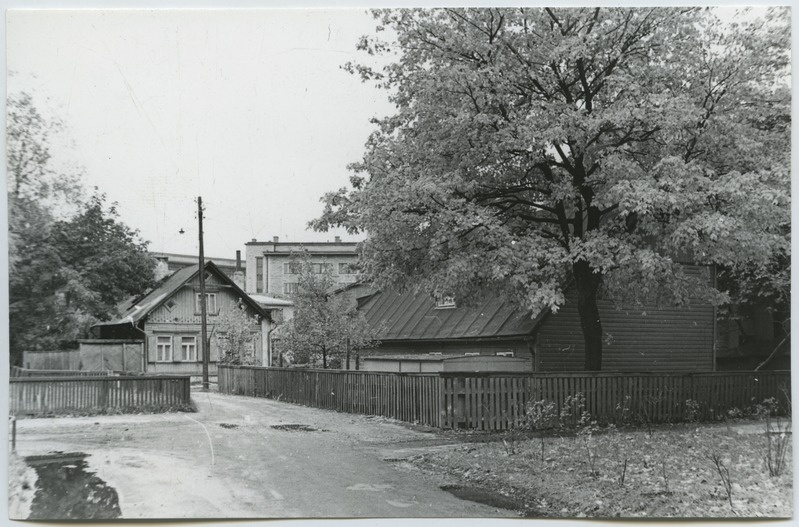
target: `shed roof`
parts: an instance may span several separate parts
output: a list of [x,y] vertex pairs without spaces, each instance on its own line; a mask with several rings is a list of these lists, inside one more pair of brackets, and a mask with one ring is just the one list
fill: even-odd
[[[92,327],[128,324],[134,325],[163,303],[185,284],[189,282],[198,274],[199,264],[179,269],[163,279],[153,288],[139,297],[132,297],[117,306],[121,314],[118,318],[108,321],[96,324]],[[223,282],[232,287],[236,294],[259,315],[269,318],[269,314],[254,300],[242,290],[213,262],[207,261],[205,265],[205,270],[218,276]]]
[[381,341],[475,339],[529,336],[534,330],[547,311],[539,313],[534,316],[532,312],[519,309],[496,294],[486,295],[472,305],[446,308],[439,308],[429,295],[408,290],[402,293],[392,290],[378,292],[366,299],[359,307],[371,326],[378,329],[377,339]]

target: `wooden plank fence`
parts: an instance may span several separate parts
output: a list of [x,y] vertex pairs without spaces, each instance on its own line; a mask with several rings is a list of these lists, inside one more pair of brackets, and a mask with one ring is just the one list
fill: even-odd
[[481,430],[506,430],[522,423],[528,402],[552,401],[559,416],[566,409],[567,423],[575,424],[584,410],[590,413],[592,418],[604,423],[619,423],[637,420],[656,423],[715,419],[733,408],[745,409],[774,396],[785,409],[790,403],[790,371],[759,372],[647,373],[579,372],[522,374],[516,373],[441,373],[421,374],[224,366],[219,366],[219,390],[223,393],[271,398],[325,409],[382,416],[443,428],[461,428]]
[[112,409],[121,411],[142,410],[149,410],[153,411],[184,407],[190,404],[190,376],[85,376],[83,377],[20,377],[10,378],[9,411],[11,415],[47,415],[63,413],[102,413]]
[[277,400],[343,412],[382,416],[432,426],[439,426],[440,415],[439,406],[441,380],[437,374],[415,374],[327,370],[225,366],[220,365],[218,372],[219,391],[223,393],[273,398]]
[[107,376],[115,374],[111,371],[69,370],[52,370],[30,369],[22,368],[15,366],[11,366],[10,371],[10,377],[74,377],[97,376]]
[[519,424],[524,417],[526,405],[530,402],[541,401],[553,402],[559,415],[565,411],[567,424],[576,424],[583,410],[590,413],[591,418],[603,423],[621,423],[635,421],[658,423],[692,420],[712,420],[724,415],[733,408],[743,410],[774,396],[783,408],[788,408],[790,395],[790,372],[764,372],[640,373],[583,372],[516,374],[442,373],[441,428],[463,428],[483,430],[505,430]]

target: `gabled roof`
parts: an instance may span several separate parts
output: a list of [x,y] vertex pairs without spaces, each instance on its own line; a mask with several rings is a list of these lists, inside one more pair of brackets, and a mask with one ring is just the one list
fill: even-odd
[[[134,325],[162,304],[183,286],[191,281],[198,274],[199,264],[182,268],[163,279],[152,289],[143,295],[126,300],[118,306],[121,315],[116,319],[100,323],[93,326],[108,326],[126,324]],[[213,273],[227,285],[231,287],[236,295],[259,315],[269,319],[269,313],[239,287],[213,262],[208,261],[204,263],[206,272]]]
[[359,309],[364,315],[371,327],[378,328],[377,339],[383,342],[390,341],[411,340],[418,341],[522,337],[531,335],[547,311],[534,315],[529,311],[519,309],[497,295],[488,294],[473,305],[450,308],[439,308],[429,295],[408,290],[403,293],[389,290],[375,293],[360,304]]

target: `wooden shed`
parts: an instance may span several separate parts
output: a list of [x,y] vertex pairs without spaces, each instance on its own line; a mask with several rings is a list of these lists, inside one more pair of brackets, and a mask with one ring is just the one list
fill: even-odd
[[[499,356],[525,359],[530,371],[578,371],[584,368],[584,344],[574,291],[567,291],[567,302],[556,314],[547,310],[537,313],[518,309],[499,296],[490,294],[468,306],[457,305],[454,301],[438,302],[425,293],[386,291],[376,291],[364,283],[362,296],[351,288],[349,293],[356,297],[358,308],[376,330],[380,346],[361,352],[362,357],[397,356],[424,356],[437,352],[444,356]],[[653,304],[618,308],[610,299],[599,299],[599,308],[604,334],[602,371],[714,371],[714,330],[715,310],[712,305],[697,300],[685,306],[668,306]],[[686,266],[686,272],[710,276],[708,267]]]

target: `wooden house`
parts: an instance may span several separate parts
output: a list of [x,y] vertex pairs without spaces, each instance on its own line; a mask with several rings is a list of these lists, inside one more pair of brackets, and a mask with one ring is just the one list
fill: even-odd
[[[152,373],[202,375],[201,338],[201,305],[199,265],[179,269],[165,278],[156,287],[139,297],[133,298],[118,307],[121,315],[116,319],[93,326],[92,332],[96,338],[81,342],[82,352],[84,345],[88,353],[92,346],[101,347],[108,341],[138,343],[142,346],[142,370]],[[219,328],[220,314],[236,306],[243,307],[252,318],[256,337],[253,344],[257,364],[270,364],[271,354],[268,336],[273,324],[271,314],[248,295],[214,263],[209,261],[205,265],[205,280],[207,315],[207,334],[209,342],[209,375],[216,375],[216,366],[220,356],[219,339],[224,337]]]
[[[584,344],[574,291],[568,291],[566,304],[556,313],[546,310],[536,314],[518,309],[499,296],[489,295],[469,306],[458,305],[455,299],[435,300],[425,293],[377,291],[365,283],[360,294],[355,287],[346,292],[356,299],[358,308],[377,332],[378,347],[361,351],[360,356],[465,356],[488,355],[526,359],[528,371],[578,371],[584,368]],[[604,334],[602,371],[714,371],[714,330],[715,310],[712,305],[698,301],[682,307],[647,305],[619,309],[610,299],[599,299],[599,309]],[[705,268],[693,267],[690,272],[707,272]]]

